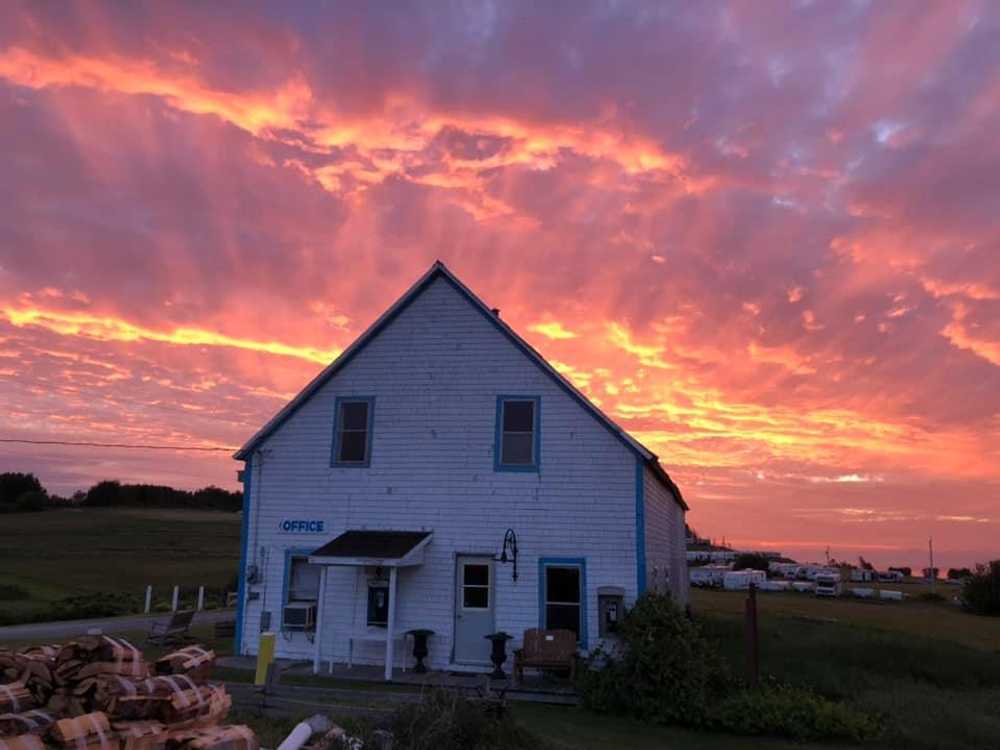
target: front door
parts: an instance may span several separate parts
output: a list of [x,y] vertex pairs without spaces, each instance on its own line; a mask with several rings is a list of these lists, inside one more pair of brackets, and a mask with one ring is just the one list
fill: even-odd
[[455,662],[461,663],[488,664],[491,644],[485,637],[494,631],[494,599],[492,559],[488,557],[458,556],[457,561],[456,579]]

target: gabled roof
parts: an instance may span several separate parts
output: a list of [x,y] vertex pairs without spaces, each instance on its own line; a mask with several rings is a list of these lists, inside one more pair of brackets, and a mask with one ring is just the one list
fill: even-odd
[[238,460],[246,460],[257,447],[302,406],[306,401],[348,363],[439,277],[451,286],[544,372],[649,467],[658,480],[668,488],[680,506],[688,509],[679,489],[659,463],[657,456],[626,432],[598,408],[566,378],[547,362],[542,355],[523,339],[470,290],[440,261],[436,261],[424,275],[419,279],[360,336],[240,448],[233,456]]

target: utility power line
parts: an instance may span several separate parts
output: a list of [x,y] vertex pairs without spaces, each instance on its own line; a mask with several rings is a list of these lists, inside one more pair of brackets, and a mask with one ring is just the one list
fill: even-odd
[[213,452],[234,452],[238,448],[219,446],[184,446],[174,445],[109,443],[82,441],[42,440],[0,438],[0,443],[13,443],[35,445],[50,445],[107,448],[190,451]]

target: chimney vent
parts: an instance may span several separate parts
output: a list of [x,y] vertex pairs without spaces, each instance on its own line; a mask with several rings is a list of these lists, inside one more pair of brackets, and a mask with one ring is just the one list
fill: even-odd
[[492,314],[498,318],[500,317],[500,308],[491,308],[491,310]]

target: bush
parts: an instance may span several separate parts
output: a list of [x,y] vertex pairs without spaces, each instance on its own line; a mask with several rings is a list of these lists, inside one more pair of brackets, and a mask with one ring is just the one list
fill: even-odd
[[796,740],[843,739],[859,742],[877,737],[881,732],[881,722],[877,718],[817,695],[807,690],[771,682],[756,690],[743,689],[727,697],[710,711],[710,723],[718,729],[739,734],[789,737]]
[[386,727],[393,734],[395,746],[412,750],[536,750],[545,746],[542,740],[520,725],[506,712],[493,713],[483,703],[471,701],[454,692],[435,690],[424,695],[420,702],[404,705],[393,714]]
[[22,495],[29,492],[40,492],[44,493],[44,489],[37,477],[29,473],[8,472],[0,474],[0,505],[13,506]]
[[48,498],[44,491],[33,490],[24,493],[19,496],[15,502],[15,507],[18,512],[39,512],[45,510],[48,503]]
[[979,564],[971,575],[965,578],[960,597],[963,608],[975,614],[991,616],[1000,616],[1000,560],[994,560],[987,565]]
[[30,598],[30,593],[25,589],[17,585],[11,584],[0,584],[0,601],[7,601],[26,600]]
[[772,681],[752,691],[729,674],[715,644],[706,637],[698,624],[686,617],[667,596],[646,592],[624,616],[620,628],[622,653],[594,655],[581,675],[579,685],[584,705],[594,711],[627,714],[648,722],[702,727],[742,734],[763,734],[801,739],[834,738],[860,740],[879,734],[881,722],[877,718],[822,696],[805,687],[794,687]]
[[55,621],[112,617],[135,613],[141,611],[140,597],[133,594],[100,592],[96,593],[76,595],[58,600],[51,605],[48,611],[41,613],[37,619],[42,622],[48,620]]
[[625,651],[619,655],[597,651],[582,672],[579,685],[585,706],[600,712],[625,713],[647,721],[664,724],[702,725],[707,720],[707,707],[713,698],[724,690],[728,680],[721,659],[701,633],[699,627],[680,610],[667,595],[648,592],[638,599],[634,607],[625,614],[619,629]]

